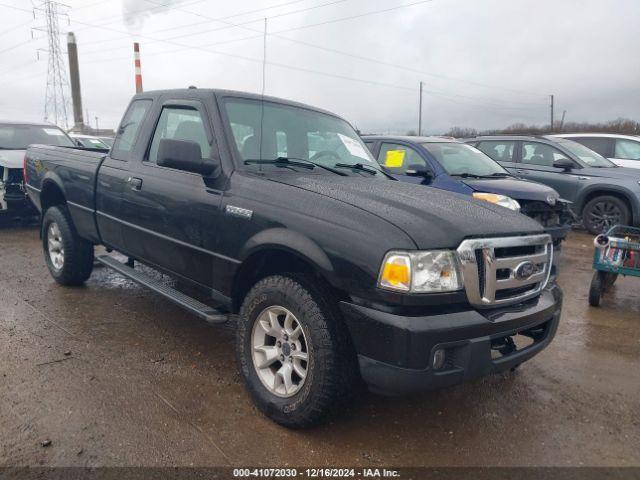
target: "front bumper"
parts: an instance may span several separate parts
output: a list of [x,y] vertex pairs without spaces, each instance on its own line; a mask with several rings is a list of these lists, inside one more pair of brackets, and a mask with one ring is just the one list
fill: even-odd
[[[345,302],[340,304],[358,354],[361,375],[371,390],[385,394],[399,394],[444,387],[512,368],[533,357],[547,346],[555,336],[561,312],[562,292],[556,285],[549,285],[537,298],[515,305],[483,311],[473,310],[446,312],[425,316],[403,316]],[[499,354],[494,347],[516,334],[532,337],[532,343],[505,354]],[[446,353],[444,366],[436,370],[432,365],[434,351],[444,349]]]

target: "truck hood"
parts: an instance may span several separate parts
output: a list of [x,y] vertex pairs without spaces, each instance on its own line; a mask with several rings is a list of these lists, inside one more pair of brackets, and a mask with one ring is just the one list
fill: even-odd
[[[529,233],[540,233],[543,229],[537,222],[523,215],[484,201],[473,200],[468,196],[423,186],[396,181],[387,181],[351,176],[345,177],[322,175],[277,175],[269,179],[314,193],[348,204],[377,216],[391,223],[411,237],[419,249],[455,248],[466,238],[473,237],[508,236]],[[370,232],[374,236],[381,232]]]
[[558,193],[552,188],[538,183],[508,177],[506,178],[484,179],[476,179],[468,178],[461,181],[477,192],[484,192],[505,195],[517,200],[538,201],[544,202],[550,204],[555,204],[560,197]]
[[25,155],[25,150],[0,150],[0,167],[11,168],[11,169],[18,168],[23,168],[24,157]]

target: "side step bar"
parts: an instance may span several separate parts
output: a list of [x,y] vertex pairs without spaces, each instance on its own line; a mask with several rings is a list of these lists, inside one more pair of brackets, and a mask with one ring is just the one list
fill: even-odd
[[220,312],[207,305],[172,288],[142,272],[128,266],[114,258],[108,255],[101,255],[95,259],[100,263],[116,271],[122,275],[148,288],[161,295],[172,302],[194,314],[211,324],[219,324],[227,322],[231,316]]

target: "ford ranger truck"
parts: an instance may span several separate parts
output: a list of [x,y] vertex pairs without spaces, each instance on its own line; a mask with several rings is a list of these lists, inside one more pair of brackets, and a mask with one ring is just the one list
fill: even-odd
[[[532,219],[502,207],[454,193],[393,180],[379,166],[348,122],[331,113],[293,102],[246,93],[192,88],[137,94],[129,104],[109,154],[72,148],[33,146],[26,151],[25,166],[29,196],[42,214],[43,257],[53,278],[62,285],[79,285],[88,279],[94,266],[94,247],[99,244],[130,259],[125,263],[109,253],[95,259],[211,323],[234,322],[238,365],[248,391],[258,408],[274,421],[291,428],[309,427],[341,408],[362,379],[374,392],[396,394],[448,386],[481,376],[514,368],[543,350],[554,337],[560,317],[562,295],[551,272],[553,246],[551,237]],[[207,294],[205,304],[135,267],[139,262]]]

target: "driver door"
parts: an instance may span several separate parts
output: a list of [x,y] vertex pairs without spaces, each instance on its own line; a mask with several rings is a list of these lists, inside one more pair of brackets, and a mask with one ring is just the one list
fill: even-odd
[[221,194],[207,185],[207,180],[200,174],[164,167],[157,164],[158,147],[161,139],[189,140],[199,144],[203,158],[210,158],[214,147],[212,131],[204,105],[199,102],[184,100],[171,100],[162,105],[144,157],[131,166],[130,175],[134,182],[125,188],[123,211],[128,226],[125,235],[125,244],[129,254],[186,279],[208,288],[212,284],[213,254],[204,247],[212,244],[204,239],[218,232],[205,230],[205,224],[215,218],[221,201]]

